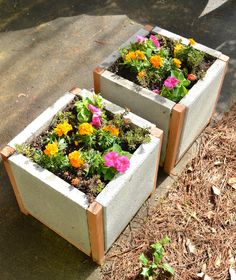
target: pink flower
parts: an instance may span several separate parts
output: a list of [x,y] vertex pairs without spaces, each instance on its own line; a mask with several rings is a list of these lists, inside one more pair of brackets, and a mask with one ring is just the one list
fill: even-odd
[[130,162],[128,157],[126,156],[121,156],[117,158],[115,163],[115,167],[118,172],[123,173],[130,167]]
[[92,122],[91,123],[93,127],[97,128],[101,127],[101,120],[99,115],[95,114],[93,114],[92,118]]
[[120,156],[115,152],[107,152],[105,156],[104,157],[105,162],[105,166],[110,167],[111,167],[115,168],[117,159]]
[[157,94],[160,94],[160,90],[159,89],[155,89],[153,90],[151,91]]
[[179,83],[179,80],[172,76],[168,77],[164,82],[164,84],[167,88],[172,89]]
[[138,35],[136,37],[138,43],[141,44],[147,40],[148,39],[142,36]]
[[156,47],[156,48],[160,48],[160,43],[156,36],[155,35],[151,35],[150,38],[151,41],[153,42]]
[[101,110],[93,105],[91,103],[90,105],[89,103],[88,108],[91,112],[96,114],[97,116],[101,116],[102,114]]

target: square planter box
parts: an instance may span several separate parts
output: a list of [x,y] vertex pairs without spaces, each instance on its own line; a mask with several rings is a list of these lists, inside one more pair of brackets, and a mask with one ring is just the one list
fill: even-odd
[[[105,253],[129,222],[144,202],[156,188],[156,179],[159,162],[163,132],[154,125],[147,121],[131,113],[127,115],[133,124],[139,127],[151,127],[151,142],[140,145],[138,149],[133,154],[130,161],[130,168],[123,174],[116,175],[113,180],[109,182],[99,195],[98,195],[93,203],[89,204],[86,195],[49,171],[44,169],[21,154],[16,153],[14,148],[16,144],[21,144],[32,139],[40,134],[44,129],[48,127],[52,119],[57,112],[61,110],[75,98],[75,94],[86,97],[91,96],[91,92],[86,90],[74,89],[69,92],[65,93],[57,102],[46,110],[19,134],[1,151],[1,155],[16,196],[21,211],[25,214],[30,214],[74,245],[82,251],[93,258],[94,261],[100,264],[103,262]],[[125,110],[104,99],[105,108],[114,114],[121,113]]]
[[[103,61],[100,66],[94,69],[94,88],[96,93],[100,92],[104,97],[121,106],[130,108],[132,112],[148,120],[157,125],[164,133],[160,164],[164,166],[164,170],[169,173],[189,148],[201,132],[209,122],[214,111],[218,99],[225,74],[227,69],[228,57],[219,52],[197,43],[193,46],[197,49],[206,52],[217,59],[208,70],[203,80],[199,80],[189,91],[187,95],[177,104],[174,102],[156,94],[149,90],[140,86],[111,72],[107,69],[121,56],[118,50],[114,52]],[[147,36],[150,32],[153,34],[159,34],[172,39],[177,40],[182,39],[182,44],[188,44],[188,39],[184,38],[180,36],[158,27],[145,26],[136,33],[119,48],[127,47],[131,42],[136,42],[136,35]]]

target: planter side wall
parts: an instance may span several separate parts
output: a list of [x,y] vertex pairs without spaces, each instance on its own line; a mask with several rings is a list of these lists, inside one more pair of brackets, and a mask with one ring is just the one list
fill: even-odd
[[152,141],[147,144],[143,144],[134,154],[131,159],[131,167],[121,176],[117,176],[113,181],[109,183],[104,192],[95,199],[104,207],[104,224],[105,246],[105,250],[108,250],[136,213],[144,202],[153,191],[157,169],[157,160],[160,147],[160,139],[152,137]]
[[164,132],[162,148],[160,163],[162,165],[164,161],[167,143],[167,139],[169,128],[169,123],[170,119],[171,111],[175,104],[175,103],[169,100],[163,98],[158,95],[154,95],[147,89],[138,86],[131,82],[116,75],[111,72],[106,70],[101,75],[101,79],[100,83],[101,89],[101,94],[107,99],[114,103],[119,105],[124,108],[127,107],[134,113],[147,120],[153,123]]
[[8,159],[16,182],[18,190],[24,206],[27,211],[30,214],[60,235],[85,253],[90,255],[90,246],[88,228],[86,211],[88,204],[85,195],[68,184],[50,172],[39,167],[22,155],[14,154]]
[[178,154],[177,157],[177,161],[179,160],[197,137],[209,122],[214,110],[221,84],[224,75],[226,64],[224,61],[217,59],[214,63],[208,70],[204,80],[200,80],[180,102],[182,104],[186,106],[186,113],[182,133],[180,141]]

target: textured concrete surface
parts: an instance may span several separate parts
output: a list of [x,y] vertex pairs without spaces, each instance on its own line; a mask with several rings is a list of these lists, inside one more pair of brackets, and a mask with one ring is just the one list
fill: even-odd
[[[218,111],[226,111],[235,100],[236,40],[236,2],[232,0],[226,1],[222,6],[199,18],[207,5],[208,1],[204,0],[167,0],[132,1],[124,0],[83,0],[77,1],[53,0],[49,1],[43,0],[0,0],[0,83],[1,87],[0,98],[1,105],[0,116],[0,148],[8,142],[30,122],[67,90],[74,86],[90,88],[92,84],[92,69],[97,65],[110,53],[140,28],[141,24],[148,23],[160,26],[188,38],[193,37],[199,42],[212,48],[216,48],[230,57],[229,70],[224,83]],[[31,217],[26,217],[19,212],[15,198],[5,172],[0,165],[0,278],[4,280],[17,280],[66,279],[70,280],[85,279],[91,280],[100,279],[99,270],[85,255]],[[164,190],[174,182],[171,177],[159,176],[159,183],[164,182],[158,191]]]

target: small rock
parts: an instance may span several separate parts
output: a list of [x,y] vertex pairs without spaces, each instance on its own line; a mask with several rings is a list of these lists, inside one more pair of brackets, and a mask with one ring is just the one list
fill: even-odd
[[212,186],[212,190],[215,195],[219,196],[221,193],[220,189],[218,187],[214,186]]

